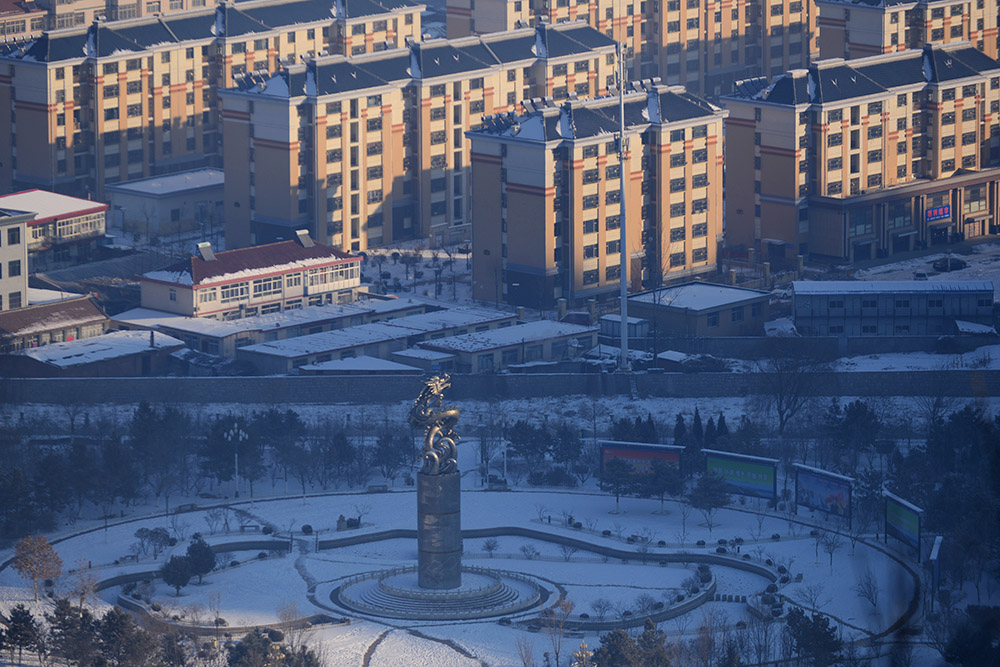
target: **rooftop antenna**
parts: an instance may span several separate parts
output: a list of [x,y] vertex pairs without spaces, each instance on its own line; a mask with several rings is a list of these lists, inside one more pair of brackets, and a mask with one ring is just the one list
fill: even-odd
[[616,46],[618,61],[618,69],[617,73],[618,83],[619,120],[618,147],[620,186],[620,208],[619,243],[620,265],[620,348],[619,370],[625,372],[629,370],[628,353],[628,319],[627,315],[628,277],[627,223],[626,218],[626,180],[625,157],[627,148],[625,134],[624,105],[625,75],[625,49],[622,41],[624,32],[622,28]]

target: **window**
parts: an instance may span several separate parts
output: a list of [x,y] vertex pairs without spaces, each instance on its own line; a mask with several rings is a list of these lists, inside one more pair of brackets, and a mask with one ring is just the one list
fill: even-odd
[[582,207],[585,209],[590,209],[597,208],[599,204],[599,200],[598,195],[594,194],[590,195],[584,195],[582,199]]
[[670,267],[683,267],[686,263],[685,252],[680,252],[671,254],[669,260]]
[[881,125],[878,125],[869,127],[867,133],[868,139],[874,139],[879,138],[883,136],[883,131]]
[[605,229],[609,231],[611,230],[620,229],[620,216],[615,215],[605,217]]
[[8,268],[7,277],[16,277],[21,275],[21,260],[13,260],[8,263]]
[[582,280],[584,285],[595,284],[599,282],[599,270],[589,270],[583,272]]
[[598,230],[598,221],[595,217],[595,219],[585,220],[583,224],[583,233],[586,234],[596,233]]
[[706,318],[706,323],[708,328],[717,328],[719,325],[719,313],[709,313]]
[[827,138],[827,143],[828,147],[833,147],[842,145],[843,141],[843,137],[842,133],[836,133],[832,134],[829,134]]
[[366,128],[368,132],[380,131],[382,128],[382,118],[380,117],[368,119],[366,123]]
[[599,248],[598,244],[591,244],[583,247],[583,257],[586,259],[590,259],[598,257],[599,253]]
[[738,307],[734,307],[731,311],[731,321],[735,323],[736,322],[740,322],[744,320],[744,309],[743,305]]
[[681,217],[685,215],[686,211],[686,206],[684,202],[680,202],[671,204],[669,210],[670,217]]

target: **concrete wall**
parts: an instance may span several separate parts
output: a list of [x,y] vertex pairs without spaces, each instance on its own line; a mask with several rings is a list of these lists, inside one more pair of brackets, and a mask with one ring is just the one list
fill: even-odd
[[[423,385],[422,377],[402,376],[387,383],[385,376],[240,377],[8,379],[0,383],[0,403],[85,404],[135,404],[143,400],[155,403],[210,403],[225,402],[280,405],[393,402],[413,400]],[[1000,370],[945,370],[939,371],[859,372],[843,373],[821,372],[813,374],[812,391],[819,396],[935,396],[980,397],[1000,396]],[[450,400],[491,400],[571,395],[628,396],[630,391],[627,375],[595,374],[526,375],[488,374],[452,375],[453,388],[447,393]],[[703,373],[699,374],[667,373],[634,376],[640,397],[727,397],[766,393],[773,378],[766,374]]]

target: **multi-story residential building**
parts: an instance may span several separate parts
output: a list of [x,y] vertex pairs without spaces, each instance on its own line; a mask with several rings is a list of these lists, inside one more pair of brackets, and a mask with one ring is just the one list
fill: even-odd
[[669,0],[665,2],[626,0],[478,0],[448,0],[448,36],[452,37],[510,29],[520,24],[553,23],[582,20],[623,46],[628,75],[637,79],[658,76],[667,84],[684,86],[689,92],[713,99],[729,91],[736,80],[760,74],[775,76],[789,69],[806,66],[816,54],[816,11],[812,0],[779,0],[770,4],[759,0],[734,0],[724,3],[705,0]]
[[40,190],[29,190],[0,197],[0,209],[12,209],[31,212],[35,216],[27,222],[26,241],[32,273],[70,262],[87,261],[96,250],[98,241],[105,236],[107,204],[92,201]]
[[886,1],[814,0],[820,29],[819,54],[822,58],[858,58],[919,48],[931,43],[942,44],[966,41],[995,59],[998,52],[998,8],[995,0],[890,0]]
[[794,70],[770,83],[763,79],[742,82],[735,93],[722,99],[730,114],[726,124],[726,142],[729,159],[753,160],[753,169],[730,169],[727,175],[727,244],[759,249],[765,259],[779,262],[790,248],[791,255],[807,253],[851,260],[864,259],[958,239],[1000,233],[997,193],[1000,168],[1000,64],[966,43],[851,60],[832,59],[815,63],[807,70]]
[[[482,129],[468,134],[472,144],[473,191],[473,297],[549,309],[560,297],[574,303],[619,293],[621,243],[625,241],[631,261],[627,271],[631,290],[713,270],[722,229],[723,120],[727,113],[679,88],[654,84],[644,87],[633,85],[625,97],[626,150],[624,164],[620,163],[615,135],[619,128],[618,97],[568,102],[560,106],[533,106],[526,115],[500,115],[486,118]],[[620,170],[625,169],[626,239],[622,240]]]
[[7,39],[18,39],[38,35],[47,27],[46,11],[31,0],[1,0],[0,5],[0,33]]
[[963,281],[935,280],[928,281],[794,281],[793,286],[793,312],[796,331],[807,336],[936,336],[957,332],[956,321],[993,327],[994,284],[988,281]]
[[299,58],[343,49],[353,53],[402,45],[403,38],[420,37],[420,6],[405,0],[357,3],[257,0],[202,10],[112,22],[95,22],[87,27],[49,32],[31,41],[5,44],[0,50],[0,105],[10,117],[10,131],[0,132],[0,189],[39,187],[104,199],[104,185],[203,166],[220,164],[216,90],[232,86],[233,76],[256,71],[272,71]]
[[232,320],[294,308],[331,303],[348,303],[356,299],[360,284],[360,257],[349,255],[336,249],[313,243],[306,233],[300,232],[296,241],[284,241],[256,247],[214,253],[207,242],[199,244],[199,254],[160,270],[143,274],[140,280],[141,307],[188,316]]
[[0,208],[0,311],[15,309],[27,305],[28,283],[27,226],[35,215],[30,212]]
[[428,238],[436,245],[470,238],[469,144],[463,133],[479,126],[482,115],[516,110],[522,100],[535,97],[589,97],[605,93],[614,76],[614,43],[583,24],[563,24],[453,40],[431,40],[384,53],[348,58],[333,56],[311,59],[304,64],[288,67],[270,77],[245,77],[241,90],[221,92],[224,139],[227,241],[232,248],[288,237],[293,229],[308,229],[320,242],[352,251],[403,239]]

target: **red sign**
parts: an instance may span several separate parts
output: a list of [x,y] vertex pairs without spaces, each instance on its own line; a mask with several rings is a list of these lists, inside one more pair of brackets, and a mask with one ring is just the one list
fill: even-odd
[[926,210],[926,221],[932,221],[946,219],[951,217],[950,205],[946,206],[931,208]]
[[616,458],[620,459],[633,466],[637,473],[650,473],[653,460],[660,460],[675,468],[679,467],[681,448],[671,451],[654,446],[646,447],[621,443],[602,443],[602,465]]

